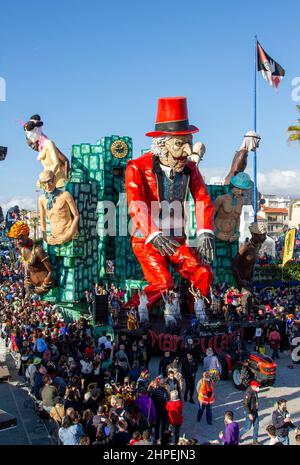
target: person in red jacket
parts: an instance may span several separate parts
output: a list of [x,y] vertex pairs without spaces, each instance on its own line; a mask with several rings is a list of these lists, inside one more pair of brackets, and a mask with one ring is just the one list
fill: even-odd
[[166,404],[166,408],[168,415],[169,428],[174,436],[175,445],[177,445],[179,438],[180,428],[183,422],[183,402],[179,399],[179,395],[178,391],[174,390],[170,392],[170,400]]
[[270,331],[269,337],[268,339],[270,344],[270,348],[273,350],[272,354],[272,358],[275,359],[275,358],[279,359],[279,356],[278,351],[280,347],[280,343],[281,339],[280,333],[278,331],[275,327],[273,327],[271,333]]
[[[175,266],[181,275],[192,283],[195,289],[201,291],[202,295],[207,296],[213,283],[213,274],[209,264],[214,260],[214,228],[213,224],[214,208],[195,160],[200,160],[203,143],[192,144],[192,134],[198,132],[198,128],[189,124],[186,97],[159,98],[155,130],[146,134],[154,139],[150,151],[135,159],[128,162],[125,175],[125,183],[129,212],[133,222],[131,243],[133,251],[141,266],[148,285],[144,290],[147,296],[149,308],[161,298],[161,294],[175,287],[169,268],[169,263]],[[186,244],[187,235],[187,200],[189,191],[194,199],[197,228],[196,252]]]

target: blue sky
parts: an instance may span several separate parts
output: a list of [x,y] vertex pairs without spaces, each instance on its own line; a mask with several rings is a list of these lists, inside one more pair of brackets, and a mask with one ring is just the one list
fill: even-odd
[[2,5],[0,36],[0,76],[6,80],[7,91],[6,102],[0,102],[0,145],[8,145],[9,153],[5,162],[0,162],[0,206],[18,200],[29,203],[35,196],[34,185],[42,166],[36,160],[36,154],[26,146],[24,134],[18,120],[24,120],[35,113],[40,113],[44,121],[44,132],[69,156],[72,143],[94,142],[101,136],[115,134],[133,136],[135,157],[141,149],[149,146],[150,140],[144,134],[154,127],[157,99],[162,96],[187,95],[190,122],[198,126],[201,132],[194,139],[204,141],[207,150],[201,169],[207,178],[226,174],[234,152],[240,146],[244,132],[252,129],[253,111],[253,38],[256,33],[264,49],[287,70],[278,94],[258,75],[258,129],[263,139],[257,156],[262,191],[297,195],[299,168],[299,146],[288,145],[286,127],[297,119],[296,104],[292,99],[292,79],[300,75],[299,40],[300,1],[296,0],[243,2],[235,0],[209,2],[200,0],[182,1],[174,0],[130,1],[55,0],[31,4],[16,0]]

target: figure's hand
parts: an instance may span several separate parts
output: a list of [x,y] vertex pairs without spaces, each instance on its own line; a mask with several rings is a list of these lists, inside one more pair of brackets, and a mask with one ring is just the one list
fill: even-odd
[[209,263],[213,262],[215,255],[215,237],[213,233],[211,232],[204,232],[199,235],[198,240],[198,245],[197,249],[199,254],[201,258],[204,263],[206,262]]
[[202,160],[206,150],[205,146],[202,142],[198,142],[194,144],[192,154],[189,156],[188,157],[189,160],[193,161],[197,164]]
[[243,140],[243,142],[240,149],[245,149],[248,151],[254,151],[259,147],[260,137],[258,134],[252,131],[248,131],[250,132],[247,132]]
[[36,286],[35,289],[34,289],[37,294],[45,293],[49,291],[52,286],[52,282],[48,282],[45,280],[41,286]]
[[58,236],[60,237],[54,238],[52,235],[48,236],[47,237],[47,243],[50,245],[60,245],[67,242],[71,239],[68,234],[65,234],[63,235]]
[[235,234],[231,236],[229,242],[233,242],[239,239],[240,235],[240,233],[235,233]]
[[174,254],[180,245],[178,242],[173,239],[163,236],[161,234],[156,236],[150,241],[153,246],[154,247],[159,251],[162,256],[166,256],[166,255],[170,256]]

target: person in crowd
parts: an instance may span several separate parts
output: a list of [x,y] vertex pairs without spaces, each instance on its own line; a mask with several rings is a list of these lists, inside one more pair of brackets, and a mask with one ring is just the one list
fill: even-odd
[[49,414],[55,404],[55,399],[57,398],[58,394],[56,387],[52,385],[54,384],[53,383],[51,378],[48,374],[43,377],[43,382],[44,386],[42,387],[40,391],[40,395],[42,402],[43,407]]
[[220,441],[225,445],[231,445],[235,446],[239,444],[239,427],[238,423],[234,421],[234,415],[232,411],[226,411],[224,417],[225,429],[225,433],[221,432],[220,431],[219,437]]
[[168,415],[168,419],[169,427],[174,437],[174,444],[177,445],[179,440],[180,428],[183,422],[183,403],[180,399],[179,394],[177,390],[171,390],[170,395],[170,400],[166,404],[166,408]]
[[272,417],[272,423],[276,430],[276,434],[278,441],[285,445],[290,445],[289,434],[289,429],[298,430],[296,426],[292,423],[290,415],[287,409],[287,403],[286,399],[279,399],[277,403],[277,409],[273,412]]
[[164,351],[164,355],[161,359],[159,365],[159,375],[162,375],[165,379],[167,376],[167,367],[173,362],[173,358],[171,355],[170,351],[166,351],[165,353]]
[[154,403],[156,413],[155,430],[155,441],[157,442],[161,436],[163,432],[167,429],[168,423],[168,418],[167,414],[166,405],[169,399],[169,394],[166,388],[164,379],[159,379],[152,388],[151,384],[149,387],[149,394],[152,399]]
[[268,340],[269,340],[270,347],[272,350],[272,358],[275,359],[275,358],[279,359],[279,357],[278,350],[280,349],[280,345],[281,337],[279,331],[275,328],[274,326],[269,334]]
[[72,422],[69,416],[65,416],[62,421],[62,425],[59,429],[58,436],[63,445],[80,445],[80,438],[84,435],[82,427],[79,422],[80,418],[79,414],[76,411]]
[[60,426],[62,425],[62,421],[66,414],[62,398],[60,397],[56,397],[54,400],[54,406],[51,408],[50,413],[50,417]]
[[168,368],[167,377],[165,381],[165,386],[169,393],[170,394],[171,392],[176,390],[180,400],[181,398],[181,389],[179,381],[175,378],[175,375],[173,370]]
[[189,396],[189,402],[191,403],[195,403],[193,399],[194,392],[195,388],[195,381],[198,368],[198,366],[192,354],[187,352],[186,356],[183,361],[182,366],[182,374],[185,382],[185,386],[184,399],[186,402]]
[[203,369],[208,372],[215,371],[221,375],[222,368],[217,356],[214,355],[213,350],[214,349],[208,348],[206,352],[206,356],[204,357],[203,364]]
[[212,425],[212,404],[215,403],[215,399],[214,384],[208,371],[204,371],[202,379],[198,382],[197,389],[199,405],[197,416],[197,421],[200,422],[203,414],[206,409],[206,420],[208,425]]
[[275,425],[268,425],[266,429],[266,431],[268,435],[269,438],[268,445],[275,445],[282,444],[279,440],[276,434],[276,428],[273,426]]
[[128,429],[128,425],[126,421],[124,419],[120,419],[118,423],[118,426],[117,431],[114,435],[112,439],[112,446],[117,447],[123,447],[129,444],[130,440],[130,435],[127,430]]
[[259,422],[258,401],[258,393],[260,388],[260,384],[254,380],[250,382],[250,386],[246,390],[244,396],[244,405],[246,416],[245,420],[245,424],[240,433],[240,442],[243,435],[253,427],[253,445],[258,445]]

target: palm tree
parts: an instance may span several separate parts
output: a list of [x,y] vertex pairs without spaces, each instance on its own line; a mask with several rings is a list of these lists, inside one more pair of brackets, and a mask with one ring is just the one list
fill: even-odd
[[39,225],[39,218],[37,217],[33,217],[30,221],[30,227],[32,227],[34,231],[34,242],[36,242],[37,236],[37,229]]
[[26,216],[29,212],[29,211],[25,209],[21,209],[20,211],[20,215],[23,222],[24,221],[27,219]]
[[[291,141],[296,141],[300,142],[300,119],[298,119],[299,124],[297,125],[293,125],[289,126],[287,130],[291,133],[288,138],[288,141],[293,142]],[[296,105],[297,108],[300,113],[300,105]]]

